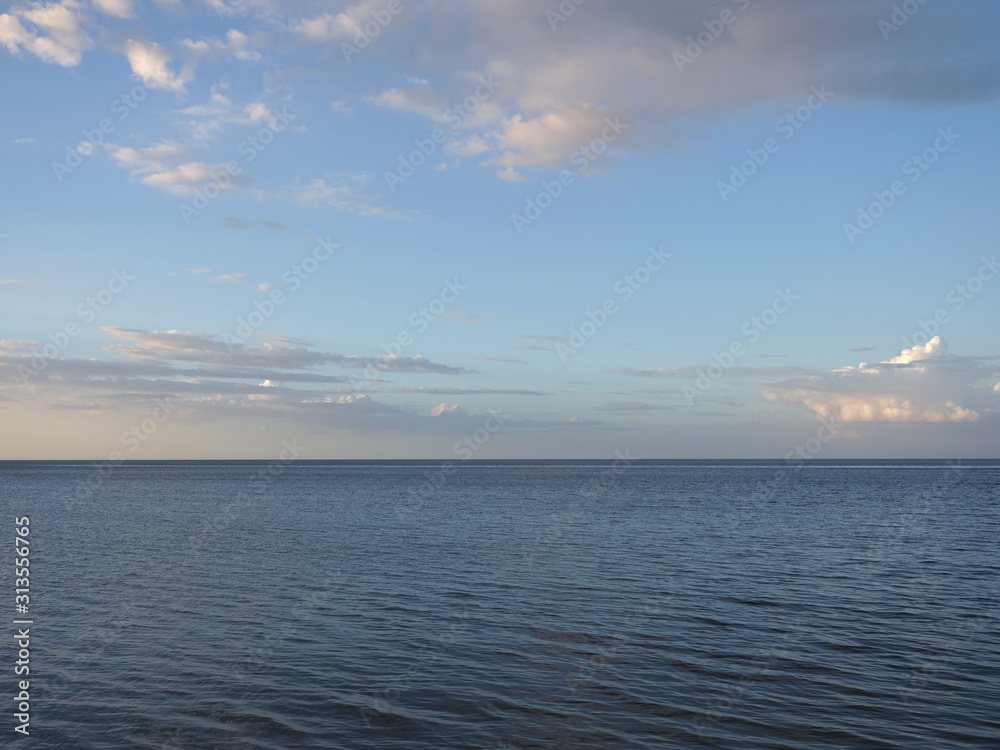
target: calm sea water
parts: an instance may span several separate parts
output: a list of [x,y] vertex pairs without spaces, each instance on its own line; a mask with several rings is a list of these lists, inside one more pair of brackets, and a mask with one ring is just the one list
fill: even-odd
[[[31,737],[13,734],[15,675],[5,666],[0,684],[3,745],[36,748],[373,748],[427,750],[449,748],[1000,748],[1000,517],[1000,464],[929,462],[815,463],[793,470],[780,463],[607,463],[467,464],[442,472],[436,463],[294,463],[269,476],[255,463],[125,464],[103,477],[89,464],[0,464],[6,536],[13,538],[14,515],[31,518]],[[10,666],[17,651],[8,635],[2,661]]]

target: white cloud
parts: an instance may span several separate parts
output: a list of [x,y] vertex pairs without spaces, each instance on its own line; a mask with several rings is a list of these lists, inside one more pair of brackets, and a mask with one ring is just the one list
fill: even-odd
[[20,285],[28,283],[23,280],[17,279],[0,279],[0,285]]
[[251,126],[266,126],[277,132],[287,129],[294,130],[302,130],[299,126],[290,124],[295,117],[287,112],[287,108],[277,114],[259,99],[242,106],[237,105],[221,92],[225,85],[212,86],[210,101],[206,104],[195,105],[179,110],[179,114],[186,119],[178,124],[197,141],[205,141],[219,133],[226,125]]
[[768,401],[800,405],[822,416],[846,423],[871,422],[936,423],[948,422],[959,423],[977,421],[1000,407],[1000,402],[991,392],[992,388],[980,382],[992,373],[978,358],[949,356],[945,342],[936,336],[925,345],[912,347],[889,359],[875,364],[862,363],[856,367],[844,367],[826,373],[781,381],[761,388],[761,397]]
[[179,73],[175,73],[170,66],[172,56],[166,48],[158,43],[135,40],[129,40],[124,51],[134,74],[151,88],[183,92],[186,85],[193,77],[193,66],[185,65]]
[[241,273],[237,273],[235,274],[225,274],[215,277],[212,282],[237,283],[246,279],[248,275]]
[[435,417],[457,415],[464,415],[465,413],[458,405],[454,404],[441,403],[431,409],[431,416]]
[[8,339],[4,340],[0,340],[0,351],[11,353],[18,353],[27,354],[37,349],[39,342],[33,340],[15,339]]
[[302,19],[293,25],[293,30],[308,40],[314,42],[334,42],[352,39],[363,32],[364,23],[372,21],[372,12],[385,11],[386,0],[363,0],[338,13],[326,13],[310,19]]
[[233,188],[242,175],[230,175],[225,163],[214,163],[187,161],[187,154],[181,147],[171,143],[161,143],[150,147],[138,149],[108,144],[114,159],[143,184],[165,190],[175,195],[188,196],[210,183],[218,185],[221,190],[228,190]]
[[[908,364],[946,355],[947,353],[947,345],[938,335],[923,345],[916,345],[911,348],[905,349],[898,355],[884,362],[887,364]],[[858,369],[862,369],[868,366],[863,362]]]
[[392,88],[368,98],[368,102],[400,111],[418,113],[430,119],[441,121],[447,105],[443,98],[435,92],[426,79],[416,78],[410,78],[410,86],[403,88]]
[[509,170],[527,166],[570,167],[569,161],[573,152],[588,145],[606,129],[606,120],[616,117],[611,110],[588,105],[571,108],[559,108],[527,120],[520,114],[504,120],[500,128],[489,136],[499,154],[490,162]]
[[81,26],[82,6],[78,0],[64,0],[58,3],[32,3],[28,6],[12,6],[9,13],[0,14],[0,42],[10,53],[15,54],[24,49],[45,61],[67,67],[73,67],[80,63],[83,53],[93,48],[93,42]]
[[124,19],[134,17],[135,11],[132,0],[93,0],[95,8],[102,12],[115,17]]

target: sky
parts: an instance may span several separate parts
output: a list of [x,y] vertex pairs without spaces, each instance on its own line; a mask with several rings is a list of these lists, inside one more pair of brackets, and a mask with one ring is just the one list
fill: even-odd
[[996,457],[1000,448],[1000,278],[997,199],[1000,5],[972,0],[729,0],[678,2],[646,0],[295,0],[66,0],[3,4],[0,22],[2,197],[0,211],[0,459],[94,459],[273,458],[292,446],[302,458],[745,458]]

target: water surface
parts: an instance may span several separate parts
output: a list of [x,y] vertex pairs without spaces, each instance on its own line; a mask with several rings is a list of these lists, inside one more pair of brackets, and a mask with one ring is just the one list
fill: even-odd
[[1000,565],[997,554],[1000,466],[990,462],[816,462],[799,469],[759,462],[640,462],[625,466],[583,462],[467,463],[443,473],[435,462],[295,462],[271,477],[255,462],[126,463],[102,477],[87,463],[2,463],[0,473],[9,534],[16,514],[32,517],[32,736],[12,748],[400,748],[1000,748]]

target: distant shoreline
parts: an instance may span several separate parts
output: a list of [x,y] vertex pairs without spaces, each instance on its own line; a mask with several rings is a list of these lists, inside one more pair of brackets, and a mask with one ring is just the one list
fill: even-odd
[[[471,459],[459,461],[452,459],[298,459],[288,466],[357,465],[408,465],[436,465],[449,460],[456,465],[499,466],[574,466],[603,465],[612,463],[614,459],[601,458],[597,459]],[[968,459],[938,458],[901,459],[897,458],[870,459],[811,459],[799,465],[798,468],[810,467],[871,468],[947,468],[952,464],[959,464],[964,468],[1000,468],[1000,458],[980,458]],[[635,459],[631,463],[636,466],[702,466],[767,467],[787,465],[786,459],[748,459]],[[153,466],[158,465],[251,465],[268,463],[274,459],[149,459],[145,460],[122,460],[119,465]],[[89,465],[104,459],[0,459],[0,467],[29,464],[42,465]]]

